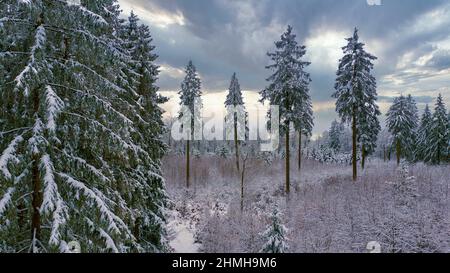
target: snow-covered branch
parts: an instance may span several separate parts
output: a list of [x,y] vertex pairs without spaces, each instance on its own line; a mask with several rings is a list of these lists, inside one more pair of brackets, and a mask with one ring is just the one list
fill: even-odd
[[128,234],[132,234],[124,222],[116,215],[112,211],[104,201],[104,200],[97,195],[94,191],[90,189],[83,183],[64,173],[57,173],[61,178],[65,179],[68,184],[74,189],[82,192],[85,196],[93,201],[96,205],[100,212],[103,219],[108,222],[108,230],[117,234],[122,234],[122,229]]
[[30,73],[34,74],[38,74],[38,69],[36,66],[36,60],[35,55],[38,50],[43,48],[46,40],[46,32],[44,27],[45,26],[41,25],[37,27],[36,32],[34,38],[34,43],[30,51],[31,52],[29,61],[23,70],[19,74],[15,79],[16,85],[15,90],[18,90],[20,88],[24,88],[24,93],[27,95],[29,91],[27,86],[26,79],[25,79]]
[[8,205],[11,201],[12,197],[12,193],[13,194],[15,189],[11,187],[9,188],[8,188],[6,192],[0,200],[0,218],[4,212],[5,212]]
[[61,100],[52,88],[51,86],[47,85],[46,89],[46,93],[47,115],[47,123],[46,128],[51,132],[55,132],[56,128],[56,118],[60,111],[63,109],[64,105],[63,101]]
[[18,135],[12,140],[8,146],[3,152],[0,158],[0,170],[7,179],[11,179],[11,174],[8,168],[8,163],[11,161],[15,163],[18,163],[18,159],[16,155],[16,153],[17,145],[24,140],[22,136],[23,135]]
[[41,213],[45,214],[53,212],[52,217],[51,232],[49,242],[52,245],[58,245],[60,241],[60,227],[65,224],[67,216],[67,207],[62,198],[58,190],[58,187],[55,180],[54,171],[54,167],[50,157],[47,153],[41,157],[41,167],[44,173],[43,181],[44,185],[43,202],[40,209]]

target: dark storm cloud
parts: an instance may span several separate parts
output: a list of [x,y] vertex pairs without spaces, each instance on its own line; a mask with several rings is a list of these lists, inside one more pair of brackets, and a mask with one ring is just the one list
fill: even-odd
[[450,50],[438,50],[433,56],[427,63],[427,66],[431,67],[437,70],[447,69],[450,68]]

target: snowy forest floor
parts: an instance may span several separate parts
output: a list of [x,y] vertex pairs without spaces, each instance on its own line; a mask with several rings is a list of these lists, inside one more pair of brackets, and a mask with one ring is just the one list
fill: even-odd
[[301,173],[294,166],[291,170],[291,184],[293,188],[288,200],[284,193],[284,159],[274,160],[270,165],[259,159],[254,159],[247,163],[245,182],[244,211],[240,210],[240,180],[233,160],[210,156],[191,159],[191,187],[187,191],[185,185],[185,157],[170,155],[165,158],[163,163],[167,190],[173,202],[173,211],[169,221],[170,244],[175,252],[203,252],[214,253],[259,252],[265,241],[260,235],[267,227],[270,215],[276,205],[282,211],[284,225],[288,228],[289,251],[298,253],[355,252],[366,252],[367,242],[376,241],[381,244],[382,252],[450,252],[450,246],[450,169],[448,165],[435,167],[418,164],[399,169],[394,161],[386,162],[375,159],[369,161],[364,171],[359,170],[358,182],[351,181],[351,166],[339,165],[326,165],[304,158]]

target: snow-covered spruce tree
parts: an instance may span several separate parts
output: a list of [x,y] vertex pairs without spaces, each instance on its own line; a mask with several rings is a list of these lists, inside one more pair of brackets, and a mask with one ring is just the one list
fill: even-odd
[[219,149],[217,155],[224,159],[225,159],[229,156],[228,155],[229,152],[226,146],[221,146]]
[[260,252],[265,253],[286,253],[289,247],[287,243],[288,239],[286,238],[287,228],[283,225],[282,220],[282,216],[278,209],[279,208],[275,208],[270,218],[270,222],[268,227],[262,234],[262,239],[265,243],[262,247]]
[[418,131],[417,143],[415,151],[415,159],[418,160],[423,161],[425,157],[426,153],[425,149],[426,150],[429,144],[430,138],[430,134],[432,118],[432,114],[429,108],[428,104],[427,104],[422,115],[419,128]]
[[429,162],[433,164],[440,164],[443,160],[448,160],[447,156],[448,146],[450,135],[450,126],[444,102],[441,94],[439,94],[435,106],[435,111],[434,111],[430,125],[428,140],[428,145],[426,146],[424,158],[426,162]]
[[[368,107],[369,113],[366,115],[361,115],[358,123],[359,125],[358,127],[360,131],[358,134],[358,141],[361,147],[361,166],[364,170],[367,156],[371,155],[375,152],[377,143],[378,136],[381,130],[380,121],[379,123],[378,117],[381,113],[378,106],[374,103],[372,103],[373,108]],[[372,101],[375,102],[375,99]]]
[[408,104],[408,108],[411,109],[412,117],[416,126],[413,131],[411,135],[412,141],[412,145],[405,155],[407,159],[408,160],[412,162],[416,160],[415,157],[415,151],[417,147],[418,132],[420,119],[419,117],[419,113],[418,108],[416,102],[410,93],[406,98]]
[[[201,119],[199,110],[200,110],[202,102],[201,101],[201,81],[191,60],[189,62],[185,70],[186,75],[181,85],[181,89],[178,93],[180,96],[180,105],[188,108],[191,114],[191,118],[190,122],[191,128],[187,128],[191,135],[191,140],[194,133],[194,123],[197,122],[201,123],[201,120],[194,120],[196,119]],[[186,185],[188,189],[190,186],[190,139],[186,139]],[[184,113],[180,112],[178,117],[183,118],[183,114]]]
[[134,95],[132,104],[135,108],[131,116],[136,129],[130,134],[136,143],[141,143],[141,147],[150,155],[151,161],[147,162],[152,168],[154,173],[160,174],[156,176],[149,176],[144,172],[137,173],[142,177],[148,176],[147,179],[151,180],[149,191],[138,191],[131,193],[127,193],[128,201],[132,203],[140,203],[135,200],[146,200],[150,198],[155,201],[154,209],[149,210],[142,207],[142,211],[137,211],[136,219],[134,224],[133,233],[137,239],[144,238],[153,238],[157,240],[162,240],[159,234],[164,234],[163,222],[164,218],[163,210],[158,209],[164,207],[165,198],[160,198],[165,196],[164,187],[164,180],[160,177],[161,172],[160,168],[162,156],[166,153],[167,148],[162,139],[166,130],[162,119],[163,111],[158,105],[167,101],[168,99],[157,94],[158,88],[155,84],[159,73],[158,68],[154,63],[158,56],[152,52],[155,48],[152,44],[152,38],[148,26],[142,24],[138,25],[139,19],[132,11],[127,22],[123,25],[121,34],[124,46],[131,58],[128,59],[128,64],[123,71],[126,76],[126,87],[130,93]]
[[392,145],[395,146],[397,157],[397,164],[400,164],[401,157],[407,155],[411,153],[414,146],[415,136],[417,125],[417,119],[415,110],[412,106],[411,101],[412,100],[402,95],[400,97],[396,97],[393,103],[389,109],[387,115],[386,123],[390,133],[392,134]]
[[286,137],[285,145],[286,149],[285,162],[286,160],[286,193],[289,194],[290,190],[290,125],[292,124],[303,133],[309,134],[312,127],[312,106],[309,95],[309,90],[308,85],[311,80],[309,75],[303,69],[311,63],[301,60],[306,52],[305,46],[299,46],[296,40],[296,36],[292,31],[292,27],[288,26],[286,32],[282,34],[280,41],[275,42],[276,51],[272,53],[266,53],[274,63],[266,67],[274,72],[267,80],[271,84],[260,92],[262,102],[268,100],[271,105],[279,106],[280,130]]
[[[240,139],[243,137],[238,135],[238,121],[244,121],[245,123],[246,115],[242,96],[242,92],[235,72],[232,76],[228,92],[225,103],[226,109],[227,107],[226,120],[233,120],[233,136],[234,140],[235,152],[237,171],[240,172],[239,161],[239,143],[238,139]],[[245,134],[245,129],[244,132],[240,132],[241,134]]]
[[[81,1],[81,5],[72,5],[65,1],[16,1],[8,0],[0,2],[0,66],[10,68],[0,70],[1,113],[0,132],[0,251],[17,252],[54,252],[67,250],[67,241],[77,240],[80,244],[83,252],[109,252],[160,251],[165,249],[162,212],[166,198],[158,160],[147,151],[149,144],[138,137],[147,133],[134,121],[142,119],[141,123],[154,122],[147,117],[139,116],[137,109],[143,109],[135,89],[129,84],[123,71],[128,67],[131,57],[119,38],[121,22],[118,18],[119,8],[115,0]],[[142,234],[136,234],[136,228],[147,230]]]
[[379,112],[376,102],[377,95],[376,90],[376,80],[371,72],[374,66],[372,62],[378,58],[368,53],[364,49],[364,44],[359,41],[358,31],[356,27],[353,36],[346,39],[348,43],[343,49],[344,55],[340,61],[335,86],[336,91],[332,96],[337,99],[336,104],[336,110],[344,123],[351,123],[352,133],[352,152],[353,180],[357,180],[357,152],[358,140],[366,143],[361,143],[369,146],[373,146],[376,139],[371,133],[368,137],[361,135],[366,128],[376,123]]
[[337,152],[339,152],[341,148],[341,136],[343,132],[343,128],[344,129],[342,124],[335,120],[334,120],[331,125],[329,132],[328,146],[334,151]]

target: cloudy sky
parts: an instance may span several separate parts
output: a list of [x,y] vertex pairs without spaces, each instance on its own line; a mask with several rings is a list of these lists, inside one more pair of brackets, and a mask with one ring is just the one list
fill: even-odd
[[265,53],[274,49],[274,43],[290,23],[294,27],[298,42],[307,46],[306,60],[313,62],[308,69],[312,76],[311,91],[315,113],[315,135],[324,131],[336,117],[334,110],[334,102],[331,98],[338,61],[342,54],[341,48],[345,43],[345,38],[350,36],[355,26],[360,29],[360,36],[369,52],[377,56],[374,73],[378,81],[379,104],[384,113],[393,97],[401,93],[415,96],[421,109],[427,103],[433,104],[438,93],[443,93],[448,106],[450,102],[450,0],[381,0],[381,5],[369,5],[366,0],[176,0],[118,0],[125,14],[132,10],[141,17],[142,22],[150,26],[156,47],[161,72],[158,84],[163,92],[173,98],[165,107],[170,114],[177,102],[176,94],[184,75],[184,67],[191,58],[202,77],[204,94],[209,94],[205,106],[216,107],[222,104],[232,73],[237,72],[247,103],[256,103],[258,97],[257,92],[266,86],[266,79],[269,73],[264,67],[270,63]]

